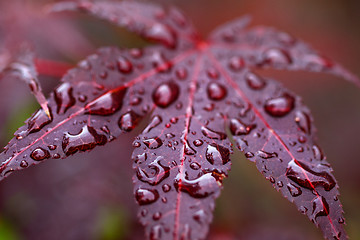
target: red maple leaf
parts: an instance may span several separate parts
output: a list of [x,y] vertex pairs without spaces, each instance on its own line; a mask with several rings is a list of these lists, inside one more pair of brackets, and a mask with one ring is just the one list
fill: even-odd
[[[120,49],[113,47],[102,48],[72,69],[63,77],[62,82],[48,98],[49,118],[43,109],[38,110],[17,132],[1,154],[1,179],[16,170],[23,169],[47,159],[65,158],[78,152],[87,151],[113,140],[122,134],[133,130],[145,116],[151,116],[150,122],[133,143],[134,192],[136,200],[140,204],[139,216],[141,223],[145,226],[147,239],[205,239],[211,221],[215,198],[219,196],[223,180],[230,171],[232,147],[229,137],[233,138],[236,145],[285,198],[292,202],[320,228],[327,239],[347,239],[343,226],[342,207],[338,198],[338,186],[332,174],[332,169],[315,141],[315,129],[309,109],[304,106],[300,98],[277,82],[257,75],[253,69],[271,67],[279,69],[302,70],[331,73],[342,77],[360,86],[360,81],[338,64],[319,54],[306,44],[283,32],[264,27],[246,28],[249,18],[241,18],[216,29],[207,40],[200,39],[195,29],[179,10],[146,3],[126,2],[87,2],[62,2],[52,6],[51,11],[79,10],[122,26],[159,45],[138,49]],[[226,129],[230,129],[231,137],[226,133]]]

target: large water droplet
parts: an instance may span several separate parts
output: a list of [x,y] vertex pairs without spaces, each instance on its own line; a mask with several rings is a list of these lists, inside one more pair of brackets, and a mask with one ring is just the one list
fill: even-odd
[[127,74],[132,72],[133,66],[131,62],[127,59],[124,57],[122,56],[117,59],[117,64],[118,70],[122,73]]
[[290,56],[285,50],[276,48],[272,48],[267,50],[263,53],[264,63],[272,65],[274,67],[284,67],[287,65],[292,63],[292,60]]
[[155,189],[150,189],[138,188],[135,193],[135,197],[139,205],[145,205],[150,204],[156,201],[159,197],[158,191]]
[[86,106],[86,112],[87,114],[98,115],[104,115],[102,116],[114,114],[116,112],[122,107],[123,99],[125,95],[127,89],[126,88],[118,90],[109,92],[103,95],[91,102]]
[[266,84],[266,82],[263,78],[256,74],[251,72],[250,72],[246,74],[245,78],[248,85],[251,89],[256,90],[260,90],[264,88]]
[[132,111],[122,114],[119,120],[118,124],[121,130],[127,131],[128,132],[132,130],[136,127],[138,122],[139,122],[141,116]]
[[206,159],[213,165],[223,165],[229,162],[230,158],[230,153],[229,149],[224,147],[220,145],[213,144],[209,144],[206,150]]
[[163,180],[168,177],[170,173],[169,172],[170,168],[165,166],[161,164],[161,160],[163,160],[163,157],[157,157],[153,162],[148,165],[148,168],[151,170],[150,173],[138,167],[136,172],[137,176],[140,181],[148,183],[153,186],[158,184]]
[[48,151],[40,147],[39,147],[32,151],[32,153],[30,155],[31,158],[36,161],[40,161],[50,158],[50,155]]
[[325,190],[328,191],[332,189],[336,184],[334,179],[328,173],[324,171],[322,172],[316,172],[310,169],[310,167],[303,163],[299,161],[295,160],[291,160],[288,164],[288,167],[286,172],[286,176],[293,181],[303,187],[307,188],[311,190],[315,189],[315,187],[320,186],[324,187]]
[[153,117],[149,125],[144,129],[143,134],[148,133],[154,128],[158,126],[162,121],[162,120],[161,116],[157,115],[153,116]]
[[216,82],[211,82],[207,87],[207,92],[209,99],[216,101],[217,101],[221,100],[225,98],[227,94],[227,92],[226,88],[222,85]]
[[74,106],[76,101],[74,97],[73,96],[73,89],[70,84],[71,83],[64,83],[58,87],[54,92],[55,99],[57,106],[57,113],[60,114],[64,114],[70,107]]
[[242,122],[241,120],[235,118],[230,120],[230,130],[232,134],[232,135],[237,136],[242,135],[246,135],[250,133],[252,129],[254,129],[256,126],[256,124],[251,124],[247,125]]
[[321,196],[318,196],[312,201],[313,205],[312,213],[310,218],[312,221],[316,221],[316,218],[320,216],[327,216],[329,213],[329,206],[325,198]]
[[31,133],[37,132],[52,121],[53,118],[51,113],[51,109],[49,106],[50,118],[47,115],[43,109],[39,109],[28,121],[28,131],[29,135]]
[[265,104],[265,111],[272,116],[277,117],[282,117],[286,115],[294,108],[295,100],[292,96],[286,93],[282,96],[280,97],[267,100]]
[[220,183],[218,183],[216,179],[212,175],[212,173],[207,173],[198,178],[194,180],[187,180],[180,172],[176,177],[174,183],[175,188],[179,191],[185,192],[189,194],[191,196],[197,198],[203,198],[208,196],[214,193],[219,187]]
[[201,127],[201,131],[205,137],[212,139],[224,140],[227,137],[225,133],[215,131],[205,127]]
[[144,30],[144,34],[148,39],[162,42],[164,44],[169,47],[174,48],[176,45],[176,35],[170,28],[163,24],[159,23],[154,23],[149,27]]
[[161,139],[157,137],[152,137],[154,138],[148,138],[150,139],[143,140],[143,143],[150,149],[156,149],[160,147],[163,143]]
[[311,122],[310,118],[307,114],[302,111],[297,111],[295,115],[295,121],[300,129],[304,132],[310,134],[311,130]]
[[290,193],[292,197],[296,197],[301,195],[302,194],[302,190],[298,187],[291,183],[288,183],[287,186],[287,188]]
[[107,141],[107,139],[105,135],[98,134],[94,128],[86,125],[85,124],[79,133],[75,134],[65,133],[62,143],[62,147],[64,152],[66,155],[70,155],[75,153],[78,151],[84,151],[92,149],[97,145],[104,145]]
[[162,108],[166,108],[167,107],[171,104],[176,101],[179,95],[179,89],[178,85],[173,82],[167,82],[159,85],[155,90],[152,95],[153,100],[156,105]]

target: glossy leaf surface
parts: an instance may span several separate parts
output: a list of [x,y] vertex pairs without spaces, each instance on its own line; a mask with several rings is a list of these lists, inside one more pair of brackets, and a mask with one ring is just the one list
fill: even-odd
[[141,223],[145,226],[147,239],[205,239],[208,230],[216,200],[220,193],[222,182],[230,170],[232,147],[229,138],[233,138],[237,146],[283,196],[292,202],[320,228],[327,239],[347,239],[343,226],[344,222],[342,207],[338,198],[338,187],[331,168],[322,151],[315,141],[315,129],[310,111],[295,94],[273,80],[261,77],[253,69],[271,67],[280,69],[303,70],[335,74],[359,85],[359,80],[335,62],[320,55],[304,43],[287,34],[265,27],[245,29],[249,18],[242,18],[216,29],[207,41],[198,40],[192,26],[180,12],[174,8],[166,9],[148,4],[123,1],[119,3],[103,2],[94,3],[82,2],[78,3],[68,2],[56,4],[50,8],[55,11],[79,10],[120,25],[162,45],[138,49],[102,48],[72,69],[63,78],[63,83],[57,87],[48,99],[51,115],[49,119],[42,109],[37,112],[20,128],[1,154],[1,179],[15,170],[20,170],[48,159],[65,158],[73,154],[94,149],[134,129],[145,116],[150,116],[150,121],[133,143],[134,195],[140,207],[139,216]]

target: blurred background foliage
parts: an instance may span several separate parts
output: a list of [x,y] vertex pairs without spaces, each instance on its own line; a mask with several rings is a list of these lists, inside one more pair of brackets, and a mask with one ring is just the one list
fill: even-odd
[[[136,218],[137,210],[132,191],[131,143],[141,127],[136,131],[92,152],[80,154],[64,160],[52,160],[33,168],[15,173],[0,184],[0,240],[41,239],[61,239],[65,240],[80,239],[128,240],[143,239],[143,231]],[[253,16],[252,25],[269,25],[290,33],[310,43],[314,48],[340,62],[360,77],[360,0],[292,0],[164,0],[159,2],[179,6],[193,21],[205,37],[215,26],[248,13]],[[333,167],[339,184],[347,222],[346,228],[351,239],[360,239],[360,139],[360,90],[347,82],[329,75],[267,70],[260,73],[276,79],[301,96],[312,111],[318,131],[319,142]],[[257,239],[322,239],[320,231],[307,219],[298,212],[294,206],[280,196],[258,172],[253,164],[237,152],[233,157],[233,166],[229,178],[225,180],[222,195],[217,201],[214,219],[208,240]],[[42,15],[43,5],[52,1],[38,0],[26,1],[16,0],[10,1],[0,0],[0,22],[5,25],[0,34],[5,35],[10,31],[33,42],[40,58],[76,63],[101,46],[137,47],[146,45],[138,37],[112,25],[80,14],[65,14],[47,17]],[[25,85],[19,82],[0,81],[0,144],[5,147],[12,134],[37,107],[36,103]],[[59,79],[42,77],[41,82],[47,95],[58,84]]]

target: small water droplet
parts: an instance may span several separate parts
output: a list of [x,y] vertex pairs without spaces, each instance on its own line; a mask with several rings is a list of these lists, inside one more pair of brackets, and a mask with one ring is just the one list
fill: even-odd
[[122,73],[127,74],[132,72],[133,66],[131,62],[127,59],[124,57],[122,56],[117,59],[117,64],[118,70]]
[[103,79],[106,79],[108,75],[107,71],[102,71],[101,73],[100,71],[99,77]]
[[139,115],[132,111],[122,114],[119,120],[118,124],[121,130],[128,132],[134,129],[137,125],[140,119],[140,115]]
[[236,56],[232,57],[229,61],[229,65],[230,69],[234,71],[238,71],[242,69],[243,69],[244,65],[245,67],[245,63],[243,59],[244,58],[242,58],[238,56]]
[[305,133],[311,134],[311,121],[309,115],[305,113],[302,111],[297,111],[295,115],[295,121],[300,129]]
[[151,174],[140,168],[137,168],[137,169],[136,173],[139,180],[148,183],[153,186],[158,184],[163,180],[168,177],[170,173],[169,172],[170,168],[165,166],[161,164],[161,160],[163,160],[163,157],[157,157],[153,162],[148,165],[148,168],[152,170]]
[[212,68],[208,68],[210,69],[207,69],[207,73],[208,77],[212,78],[213,79],[218,79],[219,75],[219,74],[216,69]]
[[165,192],[169,192],[171,190],[171,186],[167,184],[165,184],[162,186],[162,190]]
[[307,67],[314,70],[318,70],[329,69],[333,67],[334,65],[333,61],[326,57],[313,54],[309,54],[309,55],[304,56],[304,62],[308,63],[307,64]]
[[321,172],[316,172],[310,169],[310,167],[303,163],[297,160],[296,161],[292,160],[288,163],[288,167],[286,172],[286,176],[293,181],[303,187],[307,188],[311,190],[318,186],[323,186],[326,191],[328,191],[335,187],[336,184],[334,179],[326,172],[325,171]]
[[212,176],[212,173],[207,173],[196,179],[192,180],[188,180],[179,173],[176,177],[174,183],[175,188],[179,191],[185,192],[189,194],[191,196],[197,198],[203,198],[208,196],[212,194],[217,190],[219,189],[219,184],[216,179],[216,178]]
[[201,139],[197,139],[193,141],[194,146],[199,147],[203,144],[203,141]]
[[60,157],[60,155],[56,153],[53,155],[54,160],[55,159],[59,159]]
[[162,120],[161,116],[157,115],[153,116],[153,117],[149,125],[144,129],[143,134],[145,133],[149,133],[152,129],[158,126],[162,121]]
[[179,89],[178,85],[173,82],[169,82],[163,83],[158,86],[155,90],[152,95],[153,100],[156,105],[162,108],[166,108],[167,107],[171,104],[176,101],[179,95]]
[[292,63],[292,60],[289,54],[289,53],[282,49],[276,48],[272,48],[267,50],[266,50],[263,55],[264,61],[265,64],[269,64],[273,66],[274,67],[284,67]]
[[170,70],[172,66],[170,62],[165,59],[164,55],[162,53],[158,52],[153,52],[153,53],[150,60],[152,63],[153,67],[157,69],[160,72],[164,72]]
[[56,145],[48,145],[49,150],[54,150],[58,147]]
[[324,155],[320,147],[316,145],[313,145],[312,148],[313,154],[315,159],[318,160],[322,160],[324,159]]
[[251,89],[255,90],[259,90],[263,89],[266,85],[266,81],[263,78],[256,74],[251,72],[250,72],[246,74],[245,78],[248,85]]
[[193,162],[190,164],[190,168],[194,170],[197,170],[201,168],[201,167],[197,162]]
[[161,139],[157,137],[152,137],[154,138],[148,138],[150,139],[143,140],[143,143],[150,149],[156,149],[160,147],[163,143]]
[[247,158],[251,158],[255,156],[254,155],[252,152],[246,152],[245,155]]
[[184,68],[178,68],[176,71],[176,75],[179,80],[183,80],[187,78],[188,73],[186,69]]
[[286,93],[282,96],[280,97],[267,100],[265,104],[265,111],[272,116],[277,117],[282,117],[286,115],[294,108],[295,100],[292,96]]
[[223,140],[227,138],[225,137],[227,137],[225,133],[215,131],[205,127],[201,127],[201,131],[205,137],[212,139],[216,139]]
[[159,195],[156,189],[150,189],[138,188],[135,193],[135,197],[139,205],[145,205],[150,204],[156,201],[159,197]]
[[278,181],[277,184],[277,186],[281,188],[282,186],[283,188],[283,182],[282,181]]
[[145,153],[141,153],[143,154],[140,154],[136,156],[135,155],[134,161],[136,164],[140,164],[146,161],[147,159],[147,154]]
[[144,29],[144,33],[143,34],[150,40],[159,41],[169,47],[174,48],[176,45],[176,35],[170,28],[163,24],[155,22],[151,26]]
[[232,135],[237,136],[242,135],[246,135],[250,133],[256,126],[256,124],[251,124],[247,125],[242,122],[241,120],[233,118],[233,119],[230,120],[230,130],[232,134]]
[[196,221],[201,224],[204,224],[208,218],[207,217],[205,211],[201,209],[194,213],[193,218]]
[[143,53],[142,49],[138,48],[133,48],[129,50],[131,56],[135,58],[139,58],[142,57]]
[[230,153],[229,149],[224,147],[220,145],[213,144],[209,144],[206,150],[206,159],[213,165],[224,165],[230,161]]
[[131,97],[130,104],[130,105],[135,106],[139,105],[142,101],[142,98],[138,97],[133,97],[132,99]]
[[141,143],[136,141],[135,142],[134,141],[132,145],[134,146],[132,147],[136,147],[137,148],[141,146]]
[[309,210],[304,206],[301,206],[300,205],[299,210],[302,214],[307,214],[305,213]]
[[36,161],[41,161],[49,158],[50,156],[49,152],[46,150],[40,147],[39,147],[32,151],[32,153],[30,155],[31,158]]
[[214,82],[211,82],[207,87],[207,92],[209,99],[216,101],[219,101],[225,98],[227,94],[227,92],[226,88],[222,85],[218,83]]
[[341,216],[338,220],[338,223],[343,224],[345,223],[345,219],[342,217]]
[[273,152],[269,153],[271,152],[267,152],[265,151],[261,150],[259,151],[255,154],[258,154],[256,155],[264,159],[267,159],[277,157],[278,155],[277,153]]
[[28,167],[28,162],[24,160],[23,159],[20,163],[20,167],[24,168]]
[[168,133],[164,136],[169,139],[176,137],[175,136],[175,135],[171,133]]
[[160,225],[156,225],[152,227],[150,231],[150,235],[149,236],[150,240],[161,240],[162,236],[163,227]]
[[29,134],[32,133],[37,132],[43,128],[43,127],[52,122],[53,117],[52,116],[50,107],[47,108],[49,108],[50,116],[50,120],[49,118],[43,109],[39,109],[28,121],[28,130],[27,130]]
[[296,197],[301,195],[302,193],[301,189],[293,184],[292,183],[288,183],[287,186],[287,188],[290,193],[292,197]]
[[158,220],[162,217],[162,214],[160,212],[156,212],[155,214],[154,212],[153,219],[153,220],[157,221]]
[[192,148],[188,142],[189,141],[186,141],[184,147],[184,153],[187,155],[192,155],[196,154],[196,151]]
[[122,107],[123,99],[126,93],[126,88],[118,90],[108,92],[91,102],[85,107],[86,109],[86,114],[96,115],[100,115],[105,116],[114,114],[116,112]]

